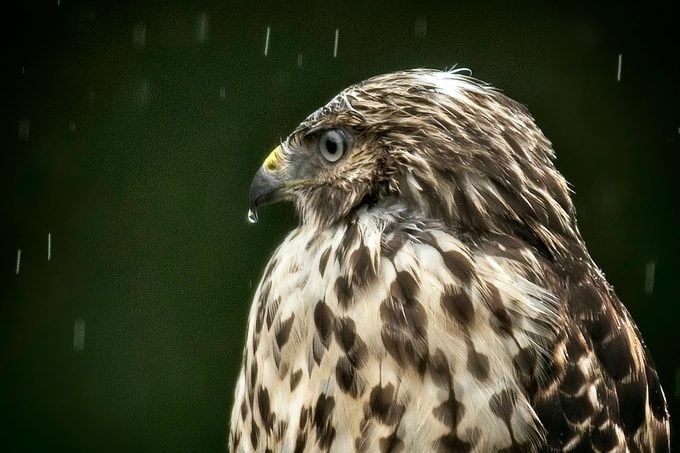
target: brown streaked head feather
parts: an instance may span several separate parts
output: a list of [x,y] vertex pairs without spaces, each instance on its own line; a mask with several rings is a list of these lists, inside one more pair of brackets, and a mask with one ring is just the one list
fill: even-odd
[[[490,232],[503,232],[521,236],[548,256],[582,257],[585,253],[577,228],[566,182],[553,165],[554,154],[550,144],[525,108],[500,92],[458,72],[412,70],[374,77],[345,90],[303,122],[284,143],[285,161],[296,162],[295,167],[287,170],[292,178],[305,180],[294,189],[296,204],[304,220],[326,225],[342,220],[350,212],[363,204],[387,204],[398,202],[428,218],[439,220],[474,235]],[[350,138],[351,148],[341,162],[329,166],[315,154],[318,131],[341,126]]]

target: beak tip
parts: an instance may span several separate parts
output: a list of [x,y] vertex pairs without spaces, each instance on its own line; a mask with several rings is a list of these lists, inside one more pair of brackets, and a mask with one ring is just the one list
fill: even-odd
[[257,210],[258,206],[271,202],[276,201],[278,192],[284,187],[283,182],[275,176],[265,170],[264,166],[260,166],[254,177],[250,188],[248,218],[249,222],[256,223],[258,219]]

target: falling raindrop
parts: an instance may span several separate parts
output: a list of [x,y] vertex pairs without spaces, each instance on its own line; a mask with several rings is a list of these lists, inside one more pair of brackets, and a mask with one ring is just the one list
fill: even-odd
[[249,209],[248,211],[247,218],[249,223],[254,224],[258,222],[258,215],[256,210],[254,209]]
[[18,131],[18,136],[20,140],[28,140],[30,136],[30,120],[26,118],[22,118],[19,122]]
[[17,251],[16,266],[15,271],[16,275],[19,275],[20,271],[21,257],[21,249],[18,249]]
[[337,56],[338,51],[339,35],[339,29],[335,29],[334,46],[333,54],[333,58],[336,58]]
[[297,66],[300,67],[302,66],[303,62],[303,55],[302,53],[298,53],[297,58]]
[[267,57],[269,48],[270,37],[271,27],[268,26],[266,32],[265,44],[264,51],[264,56]]
[[204,42],[207,40],[209,29],[209,18],[206,12],[201,12],[198,16],[196,34],[196,38],[198,42]]
[[140,50],[144,48],[146,44],[146,27],[143,23],[139,23],[134,26],[133,32],[133,47],[138,50]]
[[138,82],[135,92],[135,102],[138,107],[143,108],[148,106],[151,89],[151,84],[150,80],[146,79]]
[[621,81],[622,69],[622,53],[618,54],[617,76],[617,82],[619,82]]
[[47,260],[50,261],[51,261],[51,250],[52,240],[51,233],[48,233],[47,252]]
[[649,295],[653,294],[654,290],[655,278],[655,269],[656,265],[655,261],[647,261],[645,268],[645,273],[644,292]]
[[425,17],[419,16],[421,17],[416,18],[414,25],[414,32],[416,37],[420,39],[424,39],[426,35],[427,31],[427,18]]
[[84,350],[85,334],[85,321],[81,318],[77,318],[74,323],[73,338],[73,348],[76,353],[80,353]]

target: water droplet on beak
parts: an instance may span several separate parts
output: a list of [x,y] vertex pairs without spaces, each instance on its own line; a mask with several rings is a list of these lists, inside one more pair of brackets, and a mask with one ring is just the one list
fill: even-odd
[[248,211],[247,218],[248,222],[252,224],[254,224],[258,222],[258,216],[257,211],[253,209],[249,209]]

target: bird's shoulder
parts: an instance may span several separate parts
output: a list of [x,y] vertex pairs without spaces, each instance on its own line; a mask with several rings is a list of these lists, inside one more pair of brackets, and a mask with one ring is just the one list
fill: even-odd
[[595,451],[643,450],[651,446],[653,451],[667,451],[669,447],[669,419],[664,395],[653,363],[636,325],[611,286],[589,256],[564,263],[556,263],[537,248],[525,243],[520,238],[498,235],[478,243],[478,253],[496,256],[501,254],[507,266],[519,266],[518,272],[551,293],[561,320],[556,326],[556,335],[541,370],[537,369],[525,385],[532,405],[546,433],[545,446],[552,451],[576,450]]

